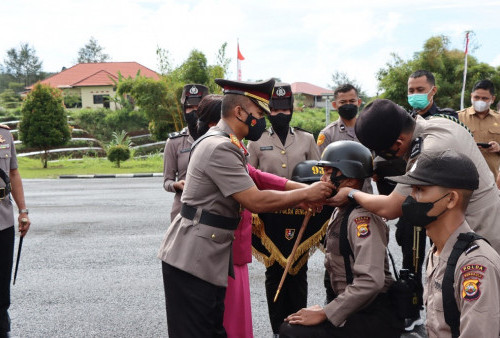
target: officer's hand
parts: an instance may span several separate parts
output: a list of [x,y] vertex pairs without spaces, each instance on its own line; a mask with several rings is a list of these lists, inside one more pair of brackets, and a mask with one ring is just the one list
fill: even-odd
[[176,191],[183,191],[185,183],[185,180],[179,180],[181,181],[174,182],[173,187]]
[[306,210],[312,209],[313,215],[316,213],[320,213],[321,212],[323,207],[323,203],[321,202],[311,203],[305,202],[303,202],[296,206],[296,207],[308,211]]
[[500,146],[498,142],[494,141],[490,141],[489,144],[492,146],[488,148],[486,148],[487,152],[500,152]]
[[344,187],[339,189],[336,195],[332,197],[327,200],[327,205],[334,207],[340,207],[345,205],[349,202],[348,197],[347,198],[349,191],[353,188],[346,187]]
[[298,324],[307,326],[316,325],[326,320],[327,318],[325,313],[322,307],[318,305],[315,305],[310,307],[302,309],[295,313],[288,316],[285,320],[291,324]]
[[24,237],[28,231],[30,227],[31,222],[28,216],[28,214],[22,213],[18,215],[18,222],[19,226],[18,227],[20,234],[21,232],[21,237]]
[[334,188],[334,185],[330,182],[316,182],[304,189],[307,191],[306,201],[304,202],[323,202],[331,195]]

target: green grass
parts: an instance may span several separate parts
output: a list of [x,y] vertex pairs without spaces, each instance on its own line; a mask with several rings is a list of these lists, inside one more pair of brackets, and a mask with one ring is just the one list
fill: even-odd
[[118,169],[115,164],[104,158],[95,158],[85,157],[81,159],[69,160],[71,159],[62,159],[56,162],[52,161],[48,163],[48,168],[44,169],[39,159],[32,159],[24,157],[18,158],[19,170],[23,179],[32,178],[57,178],[61,175],[74,175],[97,174],[115,174],[138,173],[159,173],[163,171],[163,158],[162,154],[156,154],[143,159],[131,159],[121,163]]

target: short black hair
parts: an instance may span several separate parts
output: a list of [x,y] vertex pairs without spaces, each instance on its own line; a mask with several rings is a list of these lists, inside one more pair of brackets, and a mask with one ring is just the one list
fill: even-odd
[[339,93],[346,93],[352,90],[354,90],[356,94],[356,96],[359,96],[358,90],[352,85],[350,84],[343,84],[339,86],[334,90],[334,99],[336,100]]
[[435,86],[435,78],[433,74],[429,71],[425,70],[417,70],[408,77],[411,78],[418,78],[420,77],[425,76],[427,80],[427,82],[433,86]]
[[401,132],[404,133],[412,132],[415,128],[416,123],[415,119],[410,115],[412,114],[406,114],[408,115],[403,118],[403,120]]
[[222,100],[221,113],[222,117],[229,117],[231,111],[234,107],[239,106],[248,105],[249,103],[253,103],[249,98],[243,95],[235,94],[225,94]]
[[488,90],[493,97],[495,94],[495,90],[493,82],[487,79],[484,80],[481,80],[475,83],[474,88],[473,86],[472,92],[476,91],[478,89]]

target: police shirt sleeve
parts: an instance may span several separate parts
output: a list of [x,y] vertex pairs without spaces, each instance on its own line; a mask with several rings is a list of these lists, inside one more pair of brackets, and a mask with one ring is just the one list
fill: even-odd
[[340,325],[346,320],[348,316],[359,310],[374,299],[384,287],[385,280],[384,265],[385,267],[386,244],[384,228],[386,226],[381,219],[369,213],[357,213],[353,212],[349,218],[348,237],[355,259],[352,269],[354,279],[352,284],[348,285],[343,293],[325,307],[325,311],[329,320],[336,326]]
[[18,167],[17,157],[16,150],[13,137],[11,133],[9,131],[10,141],[9,139],[11,151],[10,165],[10,169],[17,169]]
[[248,189],[255,185],[254,183],[248,174],[244,159],[240,149],[230,142],[222,142],[216,146],[210,156],[210,160],[206,165],[205,171],[208,176],[217,186],[225,198],[234,194]]
[[500,333],[500,278],[499,265],[495,266],[491,260],[485,257],[469,257],[463,264],[460,260],[455,273],[455,282],[454,287],[455,293],[455,297],[458,301],[460,316],[460,335],[464,337],[498,337]]
[[178,160],[176,143],[174,139],[168,139],[165,145],[164,154],[164,166],[163,173],[164,181],[163,185],[165,190],[171,192],[175,193],[176,191],[173,186],[175,182],[176,174],[178,170],[178,165],[177,160]]
[[258,168],[259,163],[258,154],[258,147],[256,143],[256,142],[249,141],[247,147],[247,148],[249,155],[247,158],[247,162],[255,168]]

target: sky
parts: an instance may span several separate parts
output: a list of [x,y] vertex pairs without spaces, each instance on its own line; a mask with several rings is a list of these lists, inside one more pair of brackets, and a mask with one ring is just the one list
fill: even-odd
[[415,2],[396,0],[329,1],[305,0],[146,0],[66,0],[17,0],[0,2],[0,63],[4,64],[8,49],[19,48],[21,43],[29,43],[43,62],[43,71],[57,72],[76,63],[79,51],[93,36],[115,62],[134,61],[154,70],[158,70],[157,47],[168,50],[174,67],[183,63],[193,49],[204,52],[209,64],[215,64],[217,52],[223,43],[227,42],[227,56],[232,60],[227,78],[236,79],[236,49],[238,41],[245,60],[241,62],[242,79],[252,81],[274,77],[288,83],[307,82],[326,88],[333,84],[332,74],[338,71],[357,81],[370,96],[378,94],[376,72],[391,61],[393,52],[405,60],[422,50],[425,41],[432,36],[444,35],[450,38],[450,48],[465,49],[464,31],[474,30],[472,55],[480,61],[500,67],[500,1],[484,0],[478,3],[460,0],[422,0]]

